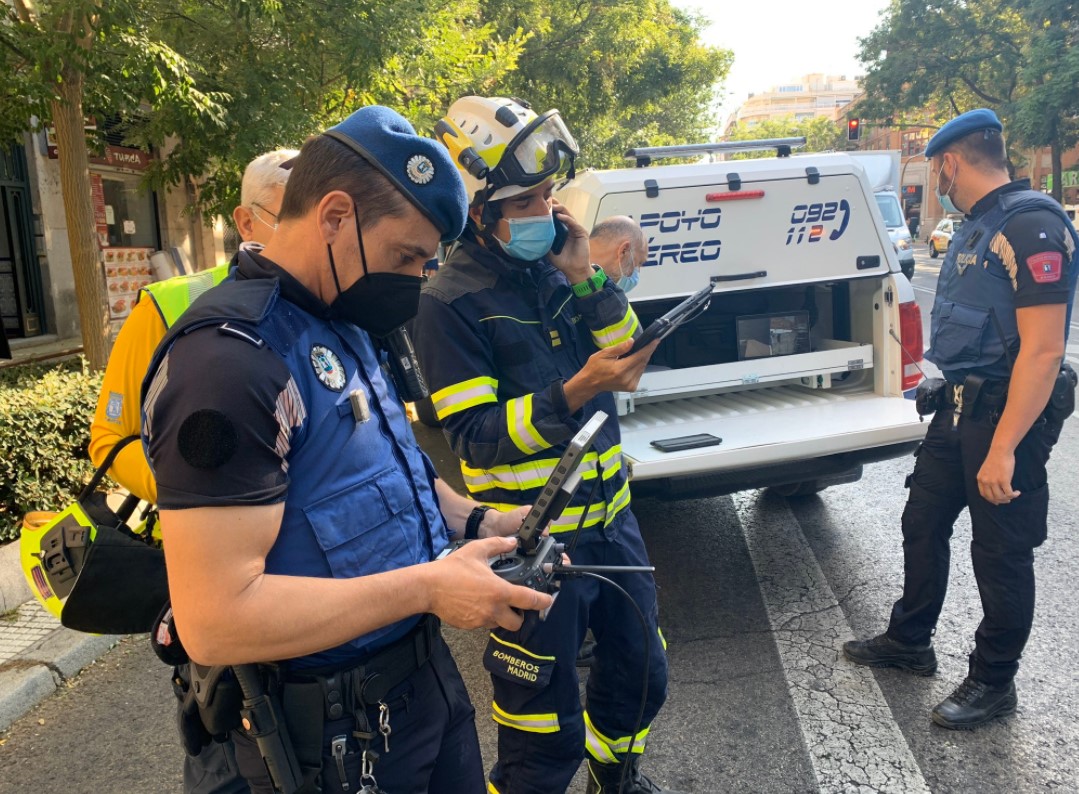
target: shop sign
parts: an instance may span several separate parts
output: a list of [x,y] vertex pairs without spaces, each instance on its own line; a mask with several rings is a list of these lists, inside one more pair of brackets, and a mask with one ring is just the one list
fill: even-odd
[[[101,156],[90,155],[89,163],[133,170],[145,170],[150,167],[151,158],[150,154],[142,150],[134,148],[109,145],[107,143]],[[58,159],[58,152],[55,137],[55,129],[50,127],[46,129],[46,143],[47,151],[49,159]],[[95,128],[88,125],[87,129]]]

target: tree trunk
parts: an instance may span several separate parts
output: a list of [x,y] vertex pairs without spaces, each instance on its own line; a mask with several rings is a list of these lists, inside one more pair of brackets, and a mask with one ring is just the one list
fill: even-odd
[[1052,197],[1059,203],[1063,204],[1062,154],[1060,142],[1054,142],[1051,146],[1051,156],[1053,180]]
[[59,89],[60,99],[51,103],[52,118],[55,125],[62,192],[84,351],[90,368],[96,371],[104,368],[108,355],[109,320],[105,282],[101,268],[92,198],[82,99],[83,75],[75,69],[63,68]]

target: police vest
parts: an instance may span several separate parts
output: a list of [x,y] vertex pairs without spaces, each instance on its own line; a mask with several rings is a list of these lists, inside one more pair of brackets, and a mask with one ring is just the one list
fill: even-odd
[[[315,317],[279,296],[279,281],[267,278],[225,282],[198,300],[166,335],[151,364],[143,388],[143,398],[158,366],[178,336],[209,325],[246,339],[254,346],[268,345],[284,362],[293,378],[278,404],[295,427],[286,459],[289,482],[280,532],[265,561],[269,574],[349,578],[383,572],[429,561],[448,544],[448,534],[433,491],[434,468],[417,444],[395,389],[383,376],[379,358],[367,334],[351,324]],[[292,660],[292,667],[345,668],[407,632],[418,620],[411,617],[324,652]],[[367,410],[357,417],[350,398],[357,391]]]
[[1061,217],[1077,246],[1065,273],[1072,291],[1067,312],[1070,321],[1076,278],[1079,273],[1079,238],[1058,203],[1043,194],[1030,190],[1002,194],[992,208],[978,218],[966,221],[951,240],[940,274],[931,318],[931,344],[924,356],[939,367],[949,382],[960,383],[971,372],[989,378],[1007,378],[1019,346],[1013,283],[1005,264],[989,247],[993,239],[1016,213],[1037,209],[1048,209]]
[[227,263],[211,269],[188,275],[178,276],[148,285],[140,290],[140,299],[143,293],[150,297],[161,317],[166,328],[170,328],[196,299],[211,288],[221,283],[228,275],[231,265]]

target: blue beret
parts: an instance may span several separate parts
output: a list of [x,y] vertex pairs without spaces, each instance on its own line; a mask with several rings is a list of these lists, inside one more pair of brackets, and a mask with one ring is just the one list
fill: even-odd
[[925,158],[930,158],[954,142],[972,133],[984,130],[993,130],[999,133],[1003,130],[1003,125],[993,110],[985,108],[981,108],[961,114],[948,122],[936,132],[930,140],[925,150]]
[[419,136],[409,122],[397,112],[382,106],[368,106],[354,112],[341,122],[323,133],[345,145],[380,171],[439,231],[443,242],[455,241],[463,231],[467,217],[468,205],[464,183],[446,148],[434,140]]

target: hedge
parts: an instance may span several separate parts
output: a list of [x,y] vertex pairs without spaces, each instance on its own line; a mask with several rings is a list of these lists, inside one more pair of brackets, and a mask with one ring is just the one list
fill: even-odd
[[90,426],[101,384],[101,373],[91,374],[82,358],[49,365],[24,365],[0,369],[0,543],[16,538],[23,514],[33,510],[60,510],[72,501],[94,471],[88,455]]

